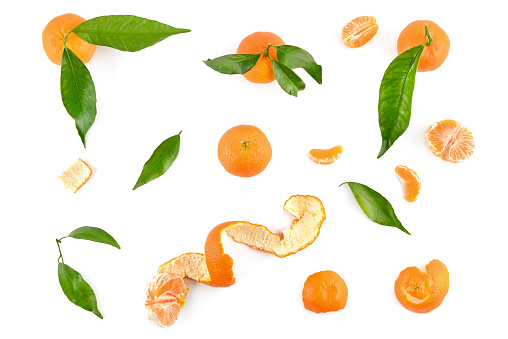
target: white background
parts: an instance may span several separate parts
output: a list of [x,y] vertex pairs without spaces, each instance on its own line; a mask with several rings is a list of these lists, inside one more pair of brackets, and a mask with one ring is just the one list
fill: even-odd
[[[386,337],[506,337],[506,258],[506,178],[505,153],[507,116],[506,101],[507,88],[505,19],[497,1],[470,2],[422,1],[300,1],[245,2],[237,1],[91,1],[76,3],[70,1],[12,2],[1,14],[2,50],[1,197],[1,336],[6,338],[50,335],[54,338],[127,337],[163,338],[192,337],[311,337],[326,336],[349,338]],[[314,245],[284,260],[236,243],[224,236],[225,251],[234,257],[236,284],[228,288],[215,288],[189,281],[190,291],[177,323],[168,329],[157,328],[147,320],[142,299],[144,288],[162,263],[185,252],[202,252],[209,229],[224,221],[241,220],[262,224],[278,232],[291,224],[293,218],[281,207],[292,194],[309,194],[321,198],[328,216]],[[99,113],[83,147],[71,119],[60,101],[59,68],[48,60],[41,45],[41,31],[53,17],[70,12],[89,18],[111,14],[133,14],[192,30],[134,54],[99,47],[88,66],[96,86]],[[448,33],[452,46],[446,63],[436,71],[417,74],[411,123],[406,132],[381,159],[376,159],[381,143],[377,117],[378,87],[386,67],[396,55],[396,40],[404,26],[417,19],[432,19]],[[283,92],[276,83],[256,86],[240,76],[220,75],[204,65],[201,60],[235,52],[239,42],[254,31],[272,31],[288,43],[308,50],[323,67],[323,85],[316,84],[304,71],[296,70],[308,86],[296,99]],[[254,124],[266,132],[273,149],[272,161],[263,173],[250,179],[232,176],[221,167],[216,155],[217,141],[228,128],[240,124]],[[450,273],[450,290],[441,307],[428,314],[415,314],[403,308],[395,298],[392,285],[402,269],[415,265],[421,267],[434,258],[446,263]],[[65,262],[83,274],[95,291],[104,321],[68,302],[58,283],[56,239],[83,225],[101,227],[115,237],[122,249],[80,240],[64,239],[62,246]],[[462,123],[474,133],[476,148],[472,158],[460,164],[449,164],[434,156],[425,143],[425,131],[433,122],[452,118]],[[346,281],[350,294],[345,310],[318,315],[304,309],[300,294],[307,275],[325,269],[335,270]],[[391,202],[400,220],[413,235],[372,223],[361,211],[344,181],[360,181],[381,193]],[[180,155],[165,175],[132,192],[145,161],[161,141],[182,131]],[[361,49],[347,49],[339,38],[343,25],[360,15],[375,15],[380,26],[377,36]],[[94,175],[76,194],[64,189],[57,176],[80,157],[91,165]],[[417,171],[424,187],[416,203],[407,203],[392,168],[401,163]],[[329,166],[315,165],[305,154],[312,148],[327,148],[339,144],[345,148],[341,159]]]

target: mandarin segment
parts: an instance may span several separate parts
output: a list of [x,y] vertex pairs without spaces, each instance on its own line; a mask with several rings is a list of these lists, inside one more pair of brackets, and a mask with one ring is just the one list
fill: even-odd
[[169,327],[176,321],[181,308],[184,304],[185,298],[189,287],[184,282],[182,277],[173,273],[163,273],[155,275],[151,282],[146,286],[145,295],[145,307],[149,320],[156,325],[162,327]]
[[409,202],[413,202],[416,201],[419,194],[421,190],[421,183],[417,173],[413,170],[407,167],[402,165],[395,166],[394,172],[400,181],[403,189],[404,195],[404,199]]
[[[274,46],[285,45],[284,41],[274,33],[266,32],[255,32],[242,40],[237,49],[237,54],[258,54],[270,45]],[[270,57],[264,53],[260,57],[258,61],[254,67],[243,75],[248,81],[261,84],[273,82],[275,80],[275,76],[273,70],[271,58],[278,60],[275,47],[269,47],[269,53]]]
[[[66,35],[73,30],[76,26],[85,21],[85,19],[75,14],[70,14],[70,13],[55,17],[45,27],[42,34],[43,47],[46,54],[51,61],[57,65],[61,65],[61,61],[64,48],[64,44],[63,40]],[[96,49],[96,46],[83,40],[74,33],[70,33],[67,37],[66,46],[73,51],[76,56],[85,64],[90,61],[93,56]]]
[[318,313],[334,312],[345,308],[348,296],[348,290],[345,282],[336,272],[329,270],[314,273],[308,277],[304,284],[302,292],[302,300],[306,309],[313,312]]
[[346,25],[344,27],[342,33],[342,39],[345,45],[352,48],[356,48],[360,47],[364,45],[368,42],[377,34],[379,26],[376,22],[376,18],[372,16],[361,16],[354,19]]
[[440,261],[435,259],[428,263],[425,268],[426,272],[421,271],[418,267],[409,267],[403,270],[395,281],[394,290],[396,297],[403,307],[415,313],[428,313],[440,306],[449,290],[449,273],[445,265]]
[[309,156],[315,163],[322,164],[330,164],[336,161],[341,155],[343,151],[343,147],[339,145],[328,149],[313,149],[308,152]]
[[423,44],[425,39],[425,24],[427,26],[432,42],[426,44],[419,60],[417,71],[420,72],[433,71],[442,65],[446,59],[448,55],[450,47],[450,41],[448,36],[444,30],[435,23],[429,20],[418,20],[411,23],[403,29],[399,36],[397,43],[397,52],[400,54],[411,48]]
[[462,162],[472,156],[475,146],[472,133],[458,122],[454,120],[449,119],[437,122],[431,125],[426,133],[426,137],[427,143],[433,153],[443,160],[454,163]]

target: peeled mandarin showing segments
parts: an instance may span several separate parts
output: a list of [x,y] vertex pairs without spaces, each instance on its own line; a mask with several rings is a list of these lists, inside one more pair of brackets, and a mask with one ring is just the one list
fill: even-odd
[[302,292],[302,299],[305,308],[316,313],[323,313],[337,311],[345,308],[347,302],[348,290],[344,280],[334,271],[327,270],[325,271],[317,272],[309,276],[305,282]]
[[405,166],[399,165],[394,169],[395,176],[397,176],[401,183],[403,189],[405,201],[412,202],[416,201],[419,194],[421,190],[421,183],[418,176],[415,171]]
[[449,273],[446,266],[438,260],[433,260],[425,266],[426,272],[422,272],[418,267],[409,267],[403,270],[395,281],[394,290],[396,297],[403,307],[415,313],[427,313],[435,309],[441,305],[449,289]]
[[160,327],[169,327],[177,320],[180,310],[184,303],[188,287],[181,276],[173,273],[164,273],[160,274],[157,274],[146,287],[145,296],[145,308],[150,321]]
[[454,120],[449,119],[437,122],[430,126],[426,134],[427,143],[433,153],[443,160],[454,163],[461,162],[472,156],[475,147],[472,133],[458,122]]
[[329,149],[313,149],[309,151],[309,157],[315,162],[319,164],[330,164],[337,160],[341,155],[343,151],[343,147],[339,145]]
[[364,45],[374,37],[377,33],[379,27],[374,16],[362,16],[354,19],[345,26],[344,27],[342,33],[342,38],[345,45],[349,47],[354,48],[360,47]]

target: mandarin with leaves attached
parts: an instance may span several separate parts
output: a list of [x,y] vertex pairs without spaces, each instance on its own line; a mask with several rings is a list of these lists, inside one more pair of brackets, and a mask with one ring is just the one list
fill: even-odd
[[270,58],[278,60],[277,55],[276,48],[272,46],[284,45],[284,41],[274,33],[266,32],[256,32],[244,38],[239,45],[237,49],[237,54],[258,54],[268,47],[269,56],[265,51],[260,57],[255,66],[249,71],[242,75],[249,81],[255,83],[261,83],[261,84],[273,82],[276,79],[273,71],[272,62]]
[[242,177],[252,177],[262,172],[266,168],[270,161],[272,156],[272,149],[267,137],[260,129],[254,126],[246,125],[238,125],[226,131],[220,139],[218,145],[218,158],[225,170],[231,174]]
[[85,21],[85,19],[75,14],[70,14],[70,13],[55,17],[45,27],[42,34],[43,47],[46,54],[51,61],[57,65],[61,65],[61,61],[64,48],[64,37],[67,36],[65,46],[72,50],[77,57],[85,64],[90,61],[93,56],[96,49],[96,46],[83,40],[74,33],[69,33],[78,25]]
[[425,26],[427,25],[431,41],[426,40],[425,46],[419,61],[417,71],[420,72],[425,72],[435,70],[443,64],[448,55],[450,47],[450,41],[448,36],[442,28],[432,21],[428,20],[418,20],[411,23],[403,29],[399,36],[397,43],[397,52],[400,54],[411,48],[423,44],[425,39]]

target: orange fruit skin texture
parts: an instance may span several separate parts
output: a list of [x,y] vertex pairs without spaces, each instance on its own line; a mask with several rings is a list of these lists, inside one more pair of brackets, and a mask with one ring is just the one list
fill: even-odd
[[462,162],[472,156],[475,147],[472,133],[458,122],[454,120],[449,119],[437,122],[430,126],[426,134],[427,143],[433,153],[442,159],[442,160],[454,163]]
[[362,16],[354,19],[346,25],[344,27],[342,33],[342,38],[345,45],[351,48],[356,48],[360,47],[364,45],[368,42],[377,34],[379,26],[376,22],[376,18],[372,16]]
[[[244,38],[239,45],[236,54],[257,54],[267,47],[271,44],[274,46],[285,45],[284,41],[274,33],[266,32],[256,32]],[[250,82],[263,84],[273,82],[275,78],[272,65],[272,60],[263,53],[254,67],[243,75]],[[272,58],[278,61],[275,47],[269,47],[269,53]]]
[[[67,34],[79,24],[85,21],[85,19],[75,14],[65,14],[53,18],[45,27],[42,34],[43,47],[46,54],[51,61],[60,66],[64,47],[63,37]],[[66,46],[73,51],[80,60],[85,64],[90,61],[97,47],[83,40],[73,32],[67,38]]]
[[343,151],[343,147],[339,145],[329,149],[313,149],[309,151],[309,156],[315,163],[322,164],[330,164],[336,161],[341,155]]
[[395,294],[402,306],[411,311],[417,313],[427,313],[432,311],[441,305],[449,289],[449,273],[445,265],[440,260],[433,260],[425,266],[426,272],[422,272],[419,268],[413,266],[404,269],[396,280],[394,288]]
[[238,125],[226,131],[219,141],[218,146],[218,157],[220,162],[226,171],[236,176],[243,177],[250,177],[260,174],[268,165],[272,156],[272,148],[265,134],[258,127],[247,125]]
[[145,308],[150,321],[160,327],[169,327],[177,320],[180,310],[184,303],[188,288],[182,277],[173,273],[165,273],[161,274],[157,274],[146,287],[145,296]]
[[397,43],[397,51],[399,55],[409,49],[424,43],[425,35],[425,24],[427,24],[430,36],[433,40],[430,46],[425,46],[420,58],[417,70],[419,72],[433,71],[442,65],[446,59],[448,55],[450,47],[450,41],[448,36],[444,30],[435,23],[429,20],[418,20],[411,23],[403,29],[399,36]]
[[347,302],[348,292],[347,287],[343,279],[334,271],[326,270],[328,271],[323,271],[317,272],[309,276],[305,282],[302,292],[302,298],[305,308],[316,313],[323,313],[337,311],[345,308]]
[[417,174],[414,170],[402,165],[398,165],[394,170],[395,175],[397,176],[401,183],[403,188],[404,195],[404,199],[409,202],[413,202],[416,201],[419,194],[421,190],[421,183]]

